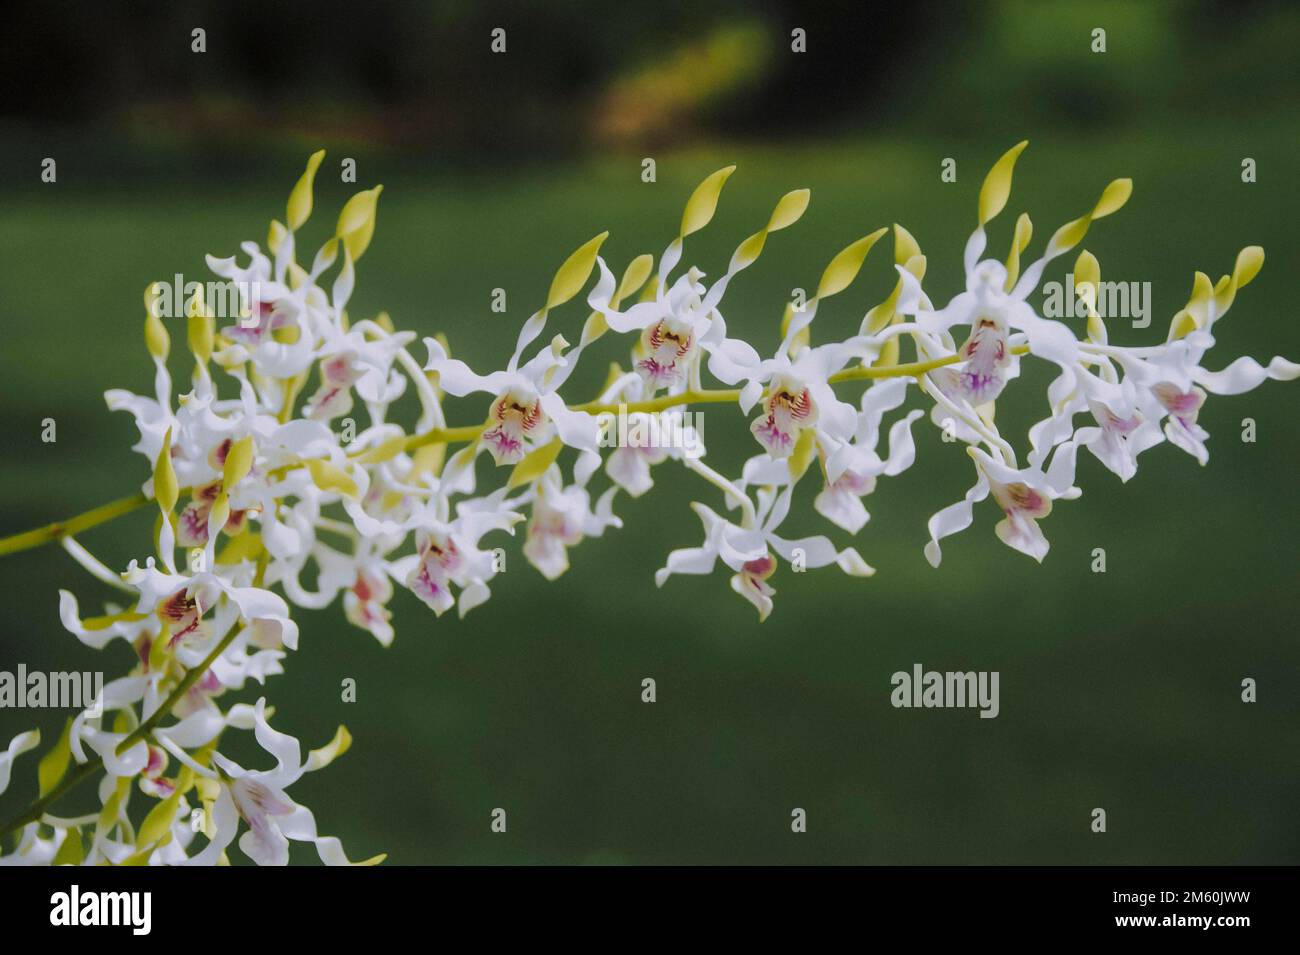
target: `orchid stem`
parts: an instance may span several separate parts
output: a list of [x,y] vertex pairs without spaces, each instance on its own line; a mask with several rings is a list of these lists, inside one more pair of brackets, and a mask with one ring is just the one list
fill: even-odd
[[232,627],[230,631],[223,637],[197,666],[190,668],[182,679],[158,708],[134,730],[123,739],[116,749],[116,754],[121,756],[135,744],[150,734],[189,690],[206,672],[211,665],[229,646],[238,634],[242,632],[242,628]]
[[63,521],[54,522],[45,526],[0,539],[0,556],[19,552],[61,540],[66,537],[107,522],[143,506],[150,501],[141,491],[133,495],[97,507]]
[[[0,556],[41,546],[109,521],[144,506],[149,500],[142,492],[95,508],[69,519],[0,539]],[[612,413],[651,413],[687,404],[736,402],[740,395],[740,389],[693,389],[677,394],[669,394],[637,402],[613,403],[594,401],[575,405],[570,409],[591,414]],[[830,383],[903,377],[919,377],[931,371],[963,360],[959,354],[929,360],[879,367],[860,366],[844,370],[830,377]],[[453,427],[438,427],[406,438],[405,450],[411,451],[430,444],[450,444],[471,442],[481,434],[486,424]]]
[[79,765],[67,775],[47,793],[35,801],[27,809],[7,822],[0,830],[0,837],[17,830],[31,822],[39,821],[44,814],[46,808],[82,781],[95,773],[102,765],[102,757],[97,757]]

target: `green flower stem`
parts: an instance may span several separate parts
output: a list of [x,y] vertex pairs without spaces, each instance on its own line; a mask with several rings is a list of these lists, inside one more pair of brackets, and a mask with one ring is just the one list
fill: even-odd
[[62,540],[66,537],[107,522],[143,506],[150,501],[142,492],[94,508],[66,520],[52,523],[45,526],[0,539],[0,556],[18,552]]
[[46,808],[85,779],[93,775],[102,765],[102,757],[97,757],[81,764],[65,776],[46,794],[34,802],[24,811],[7,822],[0,830],[0,836],[13,832],[33,821],[37,821],[44,815]]
[[[65,536],[96,526],[139,508],[150,501],[141,493],[98,507],[67,520],[0,539],[0,556],[29,549],[59,540]],[[593,414],[655,412],[687,404],[736,402],[740,394],[739,389],[692,389],[679,394],[620,404],[593,401],[572,406],[572,410]],[[901,377],[919,377],[935,369],[962,361],[960,354],[935,359],[880,367],[857,366],[837,373],[829,379],[831,383]],[[406,438],[405,449],[411,451],[427,445],[466,443],[474,440],[486,429],[486,424],[438,428]],[[1026,346],[1018,346],[1011,351],[1022,355],[1028,350]]]
[[126,736],[116,749],[116,755],[121,756],[136,743],[150,735],[153,731],[185,694],[206,672],[211,665],[230,645],[243,628],[232,628],[199,664],[189,670],[160,706],[134,730]]

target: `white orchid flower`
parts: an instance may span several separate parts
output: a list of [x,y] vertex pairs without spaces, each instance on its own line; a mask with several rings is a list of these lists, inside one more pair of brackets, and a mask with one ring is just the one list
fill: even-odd
[[272,729],[265,716],[265,699],[259,699],[254,710],[255,736],[262,748],[276,760],[276,767],[266,771],[247,770],[220,753],[212,754],[220,789],[212,809],[215,832],[204,850],[188,860],[188,864],[213,864],[233,841],[241,819],[249,828],[239,839],[241,851],[259,865],[287,865],[289,860],[289,841],[305,841],[314,844],[321,861],[328,865],[375,864],[383,859],[379,856],[360,863],[349,862],[338,838],[319,835],[314,817],[310,810],[294,802],[285,791],[306,773],[326,766],[346,750],[349,740],[343,729],[331,745],[312,752],[304,762],[301,756],[301,744],[293,737]]
[[789,541],[777,535],[776,530],[788,514],[793,486],[776,493],[759,491],[759,504],[747,526],[735,525],[700,502],[692,502],[692,508],[700,518],[706,536],[702,546],[675,550],[669,554],[665,565],[655,573],[656,586],[661,586],[673,574],[710,575],[719,559],[735,573],[730,580],[732,589],[757,607],[761,621],[770,614],[775,591],[767,582],[778,566],[771,552],[806,570],[834,564],[851,576],[870,576],[875,572],[852,547],[837,551],[829,538],[819,535]]
[[1276,356],[1265,367],[1249,357],[1240,357],[1221,372],[1210,372],[1200,366],[1205,354],[1214,345],[1214,339],[1208,331],[1194,331],[1153,350],[1142,358],[1122,353],[1116,355],[1129,377],[1153,399],[1154,417],[1165,416],[1165,436],[1174,444],[1193,456],[1203,465],[1209,461],[1205,441],[1209,436],[1196,421],[1208,393],[1233,396],[1253,389],[1267,380],[1293,380],[1300,376],[1300,365]]
[[498,560],[494,552],[479,548],[479,540],[489,532],[503,530],[513,534],[513,526],[523,519],[522,515],[504,508],[461,509],[454,520],[448,521],[436,502],[412,518],[418,528],[416,532],[416,553],[390,563],[388,573],[395,579],[402,580],[408,588],[439,616],[455,604],[461,617],[490,597],[488,582],[498,573]]
[[388,405],[400,398],[406,387],[406,377],[393,367],[397,354],[417,336],[411,332],[391,334],[374,322],[363,320],[341,335],[332,326],[321,349],[320,370],[321,386],[308,400],[303,415],[313,420],[328,421],[346,414],[352,409],[352,389],[371,407]]
[[810,190],[796,189],[782,196],[763,227],[740,244],[731,256],[726,272],[710,285],[703,284],[704,271],[692,266],[674,281],[670,277],[682,258],[684,239],[711,222],[722,188],[736,167],[730,166],[715,171],[698,185],[686,204],[679,233],[661,255],[652,297],[620,313],[609,304],[615,287],[613,275],[599,259],[601,279],[590,300],[610,328],[622,333],[639,332],[634,365],[651,392],[663,387],[671,393],[683,391],[697,371],[702,355],[708,355],[710,371],[721,378],[720,370],[732,369],[737,376],[757,363],[758,355],[746,342],[728,338],[725,320],[718,308],[732,280],[758,259],[770,234],[795,224],[808,206]]
[[248,265],[240,267],[235,256],[224,258],[207,255],[207,264],[215,274],[234,283],[246,300],[234,324],[219,330],[232,344],[216,356],[219,363],[228,368],[248,360],[264,379],[291,379],[307,369],[315,358],[322,324],[328,321],[322,314],[325,305],[323,293],[308,281],[293,290],[285,278],[287,264],[281,256],[274,267],[255,242],[243,242],[240,247],[249,258]]
[[[1000,157],[986,178],[980,192],[978,225],[967,242],[963,259],[966,288],[941,309],[933,310],[915,275],[903,265],[896,266],[904,289],[896,307],[899,314],[915,316],[920,342],[931,357],[955,353],[962,357],[961,367],[945,367],[931,372],[929,378],[947,398],[978,408],[996,399],[1009,380],[1018,374],[1018,359],[1012,347],[1023,343],[1029,352],[1069,370],[1079,362],[1079,344],[1073,332],[1062,323],[1040,317],[1026,299],[1037,288],[1047,264],[1081,242],[1092,221],[1121,209],[1131,192],[1131,180],[1121,179],[1110,182],[1091,212],[1056,230],[1043,255],[1020,273],[1018,258],[1032,237],[1032,225],[1024,214],[1017,222],[1011,252],[1005,264],[995,259],[981,259],[987,244],[986,224],[1006,207],[1015,161],[1028,142],[1022,142]],[[964,344],[956,348],[951,333],[957,326],[969,329]]]
[[[625,311],[619,311],[601,302],[602,296],[596,295],[596,304],[610,329],[619,333],[636,333],[639,339],[633,367],[651,391],[684,385],[690,365],[698,357],[700,343],[712,326],[713,309],[722,290],[707,299],[708,290],[701,280],[706,274],[693,266],[667,286],[666,280],[680,252],[680,243],[666,250],[660,261],[661,265],[654,298],[634,304]],[[613,276],[602,259],[598,259],[602,279],[598,289],[614,290]]]
[[518,463],[530,449],[550,435],[549,424],[563,443],[583,451],[595,451],[598,443],[598,422],[591,414],[570,410],[556,390],[558,372],[569,365],[562,352],[567,345],[558,335],[550,345],[517,370],[496,371],[485,376],[476,375],[463,361],[448,358],[443,345],[431,337],[424,339],[430,355],[426,370],[438,373],[438,385],[444,392],[459,397],[474,393],[487,393],[495,396],[489,411],[488,424],[480,439],[498,465]]
[[[1290,380],[1300,375],[1300,366],[1276,356],[1264,367],[1250,357],[1240,357],[1220,373],[1202,368],[1204,357],[1214,343],[1212,328],[1231,307],[1238,289],[1251,282],[1263,264],[1263,249],[1250,245],[1239,252],[1232,272],[1213,284],[1206,274],[1197,272],[1188,304],[1174,316],[1166,344],[1144,348],[1122,348],[1106,345],[1104,326],[1099,324],[1095,342],[1084,347],[1089,359],[1101,368],[1097,376],[1081,365],[1067,371],[1048,389],[1054,417],[1036,425],[1030,436],[1039,462],[1054,445],[1070,437],[1072,416],[1086,404],[1100,430],[1080,439],[1113,471],[1125,481],[1136,472],[1136,454],[1161,441],[1159,422],[1165,419],[1164,436],[1204,464],[1209,460],[1205,442],[1209,436],[1196,420],[1208,393],[1231,395],[1249,391],[1268,380]],[[1095,259],[1085,252],[1076,266],[1076,273],[1089,273],[1090,292],[1095,296],[1100,273]],[[1124,370],[1124,380],[1117,380],[1115,364]],[[1090,306],[1090,329],[1098,317]]]
[[205,615],[224,596],[237,608],[239,615],[267,640],[296,650],[298,634],[297,624],[290,618],[287,604],[279,595],[260,587],[235,585],[219,574],[205,570],[191,575],[159,571],[150,557],[143,568],[133,559],[122,579],[141,594],[134,610],[138,614],[156,614],[163,623],[169,644],[174,647],[188,637],[201,635]]
[[855,431],[851,440],[827,447],[824,468],[825,485],[814,501],[815,510],[840,527],[855,535],[870,517],[861,499],[874,490],[878,476],[895,476],[910,468],[915,459],[915,446],[911,431],[911,424],[925,412],[916,408],[890,426],[887,456],[882,459],[877,452],[881,421],[885,413],[900,406],[906,398],[908,382],[902,378],[877,383],[863,393]]
[[[856,336],[844,342],[804,348],[792,360],[788,354],[792,338],[788,335],[775,356],[739,372],[746,382],[740,393],[739,406],[747,414],[762,397],[762,414],[751,423],[751,433],[774,459],[790,456],[803,429],[814,428],[820,440],[841,444],[851,438],[857,423],[857,413],[852,404],[838,399],[828,380],[855,359],[871,359],[878,351],[878,343],[868,336]],[[728,375],[721,380],[733,385],[742,378]]]
[[[602,432],[602,443],[615,443],[604,464],[606,473],[613,482],[634,497],[639,497],[654,486],[650,468],[671,459],[680,460],[686,457],[698,458],[704,455],[705,449],[699,428],[690,421],[689,413],[677,408],[655,413],[637,412],[626,415],[626,427],[612,417],[605,424],[606,430]],[[611,441],[618,430],[626,431],[617,435],[617,441]]]
[[523,550],[528,561],[549,580],[555,580],[569,568],[567,550],[588,537],[600,537],[607,527],[622,528],[622,522],[612,511],[612,501],[618,487],[612,487],[602,494],[593,509],[589,493],[581,482],[564,487],[559,466],[552,465],[537,481],[529,497],[532,505]]
[[1048,552],[1049,544],[1036,522],[1050,513],[1053,500],[1077,498],[1082,491],[1073,486],[1077,445],[1073,440],[1058,446],[1047,473],[1034,466],[1019,469],[995,459],[981,449],[968,446],[967,451],[975,462],[977,480],[963,500],[939,511],[930,518],[928,525],[931,538],[925,549],[926,559],[937,569],[943,555],[938,541],[968,528],[973,521],[973,505],[992,495],[1005,517],[995,528],[997,536],[1009,546],[1041,562]]
[[[1151,398],[1129,378],[1110,382],[1081,366],[1060,376],[1049,387],[1049,401],[1054,409],[1052,416],[1034,425],[1029,434],[1032,449],[1029,458],[1031,464],[1041,467],[1054,448],[1072,437],[1080,447],[1086,447],[1108,469],[1125,483],[1136,474],[1138,455],[1165,440],[1159,425],[1159,412],[1153,413]],[[1074,430],[1073,417],[1083,411],[1090,415],[1095,425]]]

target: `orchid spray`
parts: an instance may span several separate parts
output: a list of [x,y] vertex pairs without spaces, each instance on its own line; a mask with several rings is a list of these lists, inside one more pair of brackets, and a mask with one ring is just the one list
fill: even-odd
[[[1021,142],[997,160],[979,192],[978,221],[964,255],[965,291],[937,304],[923,290],[927,262],[911,233],[894,225],[895,286],[845,341],[812,341],[818,303],[847,289],[887,229],[873,231],[833,256],[808,302],[787,304],[777,347],[769,356],[730,334],[721,309],[728,283],[759,259],[770,234],[796,224],[810,202],[807,189],[788,192],[715,280],[682,261],[686,240],[710,222],[733,166],[712,173],[689,196],[677,235],[658,259],[639,255],[618,275],[599,255],[605,232],[582,245],[559,266],[542,306],[525,322],[504,367],[481,374],[452,356],[446,337],[426,338],[424,364],[411,354],[416,335],[396,330],[386,314],[354,321],[347,313],[357,266],[373,235],[381,186],[348,200],[332,236],[304,265],[294,238],[313,211],[313,180],[324,153],[313,154],[265,246],[245,242],[242,257],[207,258],[212,273],[242,289],[238,322],[224,327],[200,294],[186,306],[186,344],[194,360],[189,382],[175,389],[156,285],[146,295],[145,342],[156,372],[153,395],[107,392],[108,406],[133,415],[151,472],[139,494],[0,542],[0,555],[56,541],[93,576],[124,592],[121,602],[85,617],[72,591],[59,592],[63,626],[90,648],[129,643],[133,667],[72,721],[38,764],[38,798],[2,830],[17,841],[0,864],[216,864],[234,842],[258,864],[286,864],[291,841],[311,843],[326,864],[349,864],[344,850],[288,792],[301,775],[325,768],[351,745],[346,727],[305,755],[299,741],[273,728],[267,699],[228,703],[251,683],[262,689],[300,640],[289,607],[321,608],[340,598],[347,619],[387,645],[396,632],[387,605],[397,587],[407,587],[438,616],[454,607],[461,616],[490,598],[504,538],[522,535],[522,554],[549,580],[568,570],[568,549],[620,525],[616,497],[649,492],[655,467],[680,465],[708,483],[714,504],[694,503],[703,541],[669,553],[654,582],[727,568],[730,586],[765,618],[773,610],[772,576],[784,562],[801,570],[830,565],[859,578],[875,573],[855,548],[784,530],[796,491],[808,493],[819,516],[852,536],[869,520],[864,501],[881,477],[899,476],[916,461],[912,427],[925,414],[965,449],[974,482],[964,498],[932,515],[924,555],[938,568],[942,540],[974,523],[975,506],[991,496],[1001,516],[994,531],[1004,543],[1041,562],[1050,547],[1041,525],[1057,501],[1077,498],[1075,458],[1084,447],[1123,482],[1134,476],[1140,454],[1167,440],[1205,464],[1207,436],[1196,417],[1209,394],[1230,395],[1300,374],[1294,362],[1240,357],[1218,372],[1203,368],[1218,322],[1263,265],[1263,249],[1247,246],[1217,283],[1199,272],[1164,342],[1142,347],[1111,346],[1096,300],[1101,276],[1096,258],[1082,250],[1072,270],[1087,319],[1082,332],[1038,314],[1029,302],[1049,262],[1079,247],[1094,221],[1118,211],[1132,191],[1129,179],[1111,181],[1091,210],[1054,232],[1040,258],[1021,268],[1033,226],[1021,215],[1006,259],[986,257],[986,227],[1006,206]],[[1023,462],[995,424],[994,408],[1028,358],[1054,365],[1047,416],[1030,430]],[[709,467],[690,405],[734,404],[748,420],[756,451],[734,478]],[[79,533],[146,505],[158,509],[152,549],[119,573],[103,565],[76,538]],[[564,387],[585,352],[605,337],[621,339],[628,366],[615,365],[597,397],[575,402]],[[549,314],[584,293],[589,313],[576,344],[545,334]],[[84,818],[52,815],[55,802],[78,783],[96,777],[101,810]],[[222,752],[226,734],[251,731],[265,758],[248,770]],[[30,730],[0,749],[0,793],[9,785],[14,759],[41,743]],[[419,399],[420,416],[411,428],[388,420],[389,406],[410,387]],[[452,398],[480,423],[450,426],[444,409]],[[480,454],[490,458],[503,478],[481,488]],[[344,415],[363,403],[370,423],[358,432]]]

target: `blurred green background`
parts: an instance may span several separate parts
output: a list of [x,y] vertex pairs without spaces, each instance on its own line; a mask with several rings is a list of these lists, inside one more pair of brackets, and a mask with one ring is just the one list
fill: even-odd
[[[399,327],[449,335],[454,352],[482,370],[498,364],[565,254],[604,228],[613,267],[669,242],[690,187],[719,165],[738,163],[713,225],[687,242],[687,258],[715,276],[785,190],[810,186],[813,204],[729,290],[723,309],[734,332],[771,349],[789,290],[812,287],[833,253],[878,226],[904,222],[929,256],[928,290],[937,301],[957,291],[981,177],[1007,146],[1030,138],[991,248],[1004,251],[1016,212],[1033,215],[1037,250],[1054,227],[1086,210],[1111,177],[1132,176],[1133,200],[1087,236],[1106,280],[1151,281],[1155,306],[1150,329],[1111,328],[1120,343],[1159,342],[1199,268],[1217,279],[1244,244],[1263,244],[1269,261],[1216,332],[1215,369],[1241,354],[1300,356],[1294,303],[1299,12],[1285,3],[921,3],[890,10],[733,1],[719,4],[367,4],[18,4],[0,61],[0,282],[3,533],[17,532],[133,491],[146,476],[130,418],[104,409],[106,388],[152,388],[141,336],[141,289],[264,236],[312,148],[329,148],[305,245],[323,239],[350,191],[383,181],[377,237],[359,268],[353,315],[389,310]],[[303,643],[268,689],[282,727],[319,746],[345,721],[357,742],[344,760],[293,789],[355,858],[386,850],[392,863],[1297,863],[1300,802],[1295,480],[1300,389],[1272,382],[1247,396],[1211,398],[1200,419],[1213,436],[1207,469],[1167,444],[1149,453],[1127,487],[1083,454],[1080,501],[1060,503],[1044,526],[1053,548],[1042,567],[996,541],[991,503],[933,571],[921,555],[928,515],[959,498],[973,477],[964,452],[918,424],[918,464],[865,500],[873,518],[853,543],[878,572],[871,580],[778,571],[776,610],[763,626],[722,574],[652,583],[667,551],[699,541],[691,498],[720,506],[713,489],[665,464],[650,495],[617,503],[626,527],[572,550],[570,573],[547,585],[512,544],[494,599],[461,622],[396,596],[397,643],[386,651],[331,610],[300,613]],[[126,670],[124,644],[96,655],[59,627],[56,590],[72,586],[86,611],[111,593],[52,547],[4,559],[0,598],[7,609],[0,668]],[[973,710],[893,710],[889,675],[919,662],[929,669],[1001,671],[1001,716],[981,721]],[[891,287],[889,256],[878,250],[855,285],[818,312],[817,337],[847,335]],[[755,449],[737,410],[709,406],[704,431],[715,466],[731,472]],[[1043,371],[1028,371],[999,404],[999,426],[1018,446],[1045,408]],[[147,555],[149,517],[136,514],[82,538],[110,565]],[[575,377],[571,393],[585,398],[623,352],[610,344]],[[36,724],[54,735],[65,713],[2,712],[0,739]],[[35,794],[30,756],[0,803],[6,818]],[[848,541],[803,503],[789,527]],[[550,323],[574,338],[586,314],[571,305]],[[453,424],[481,420],[480,401],[450,405]],[[358,186],[338,182],[340,158],[358,160]],[[489,30],[507,29],[507,54],[489,54]],[[192,27],[208,30],[206,55],[189,53]],[[39,182],[43,157],[58,159],[58,183]],[[508,810],[508,834],[488,831],[493,808]],[[1093,807],[1108,810],[1107,834],[1088,831]],[[508,313],[489,311],[492,288],[508,290]],[[1244,677],[1259,681],[1259,703],[1240,702]],[[808,833],[790,833],[792,808],[808,811]],[[357,680],[358,702],[340,703],[340,680]],[[657,680],[658,703],[640,702],[642,678]],[[1107,53],[1090,52],[1092,28],[1107,29]],[[1090,572],[1092,548],[1106,548],[1108,572]],[[807,53],[789,52],[793,28],[807,30]],[[57,443],[39,441],[44,417],[57,419]],[[657,160],[658,182],[640,181],[642,158]],[[957,160],[957,182],[939,181],[944,157]],[[89,791],[68,798],[61,815],[92,803]],[[1243,158],[1258,162],[1258,182],[1241,182]],[[1257,442],[1239,440],[1245,417],[1256,420]]]

